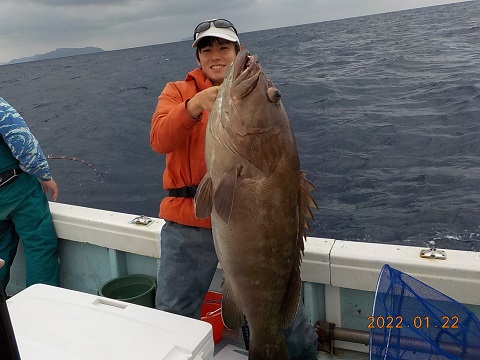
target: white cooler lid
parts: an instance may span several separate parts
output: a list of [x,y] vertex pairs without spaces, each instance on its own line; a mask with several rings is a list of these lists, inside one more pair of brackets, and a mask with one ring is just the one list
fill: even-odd
[[7,304],[20,354],[22,360],[45,359],[53,360],[128,359],[156,360],[197,359],[213,359],[213,343],[212,328],[209,323],[137,305],[80,292],[46,285],[37,284],[28,288],[7,300]]

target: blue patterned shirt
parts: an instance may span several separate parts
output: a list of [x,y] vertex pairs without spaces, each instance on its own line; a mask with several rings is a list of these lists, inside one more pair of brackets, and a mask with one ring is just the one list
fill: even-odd
[[[53,177],[50,172],[48,163],[40,146],[37,140],[31,132],[21,115],[7,102],[0,96],[0,136],[11,151],[11,155],[17,160],[21,169],[25,172],[35,176],[43,180],[49,180]],[[2,168],[1,159],[0,160],[0,168]]]

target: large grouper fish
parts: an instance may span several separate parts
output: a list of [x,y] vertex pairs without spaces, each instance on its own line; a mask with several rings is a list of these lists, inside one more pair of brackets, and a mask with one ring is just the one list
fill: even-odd
[[249,360],[288,359],[286,342],[282,330],[292,323],[298,308],[301,289],[300,267],[308,218],[313,219],[311,208],[318,207],[310,193],[315,188],[305,177],[305,173],[300,170],[298,150],[288,117],[280,99],[280,92],[266,76],[256,58],[244,50],[239,53],[227,72],[210,115],[207,129],[205,146],[207,173],[199,185],[195,198],[195,214],[199,219],[211,215],[214,243],[219,261],[224,273],[222,309],[223,321],[227,328],[234,329],[241,327],[247,319],[250,331]]

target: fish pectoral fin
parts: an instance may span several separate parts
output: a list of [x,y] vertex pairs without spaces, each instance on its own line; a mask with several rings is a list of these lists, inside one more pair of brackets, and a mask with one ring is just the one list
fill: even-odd
[[229,171],[224,173],[215,192],[213,196],[213,204],[216,211],[220,218],[226,223],[228,223],[232,211],[235,192],[235,190],[239,176],[243,167],[242,165],[237,165]]
[[211,215],[212,209],[212,179],[207,173],[201,181],[197,189],[194,199],[195,216],[200,219],[201,218],[205,218]]
[[230,286],[228,282],[224,282],[223,286],[222,309],[222,318],[225,326],[229,329],[237,329],[241,327],[245,322],[245,318],[243,312],[234,299]]

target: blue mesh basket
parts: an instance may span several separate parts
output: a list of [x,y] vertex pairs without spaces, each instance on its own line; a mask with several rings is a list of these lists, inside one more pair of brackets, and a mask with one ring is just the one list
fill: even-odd
[[443,359],[480,360],[480,321],[468,308],[449,297],[416,279],[385,264],[379,275],[373,307],[373,315],[369,317],[370,339],[370,360],[394,360],[399,359],[432,360]]

